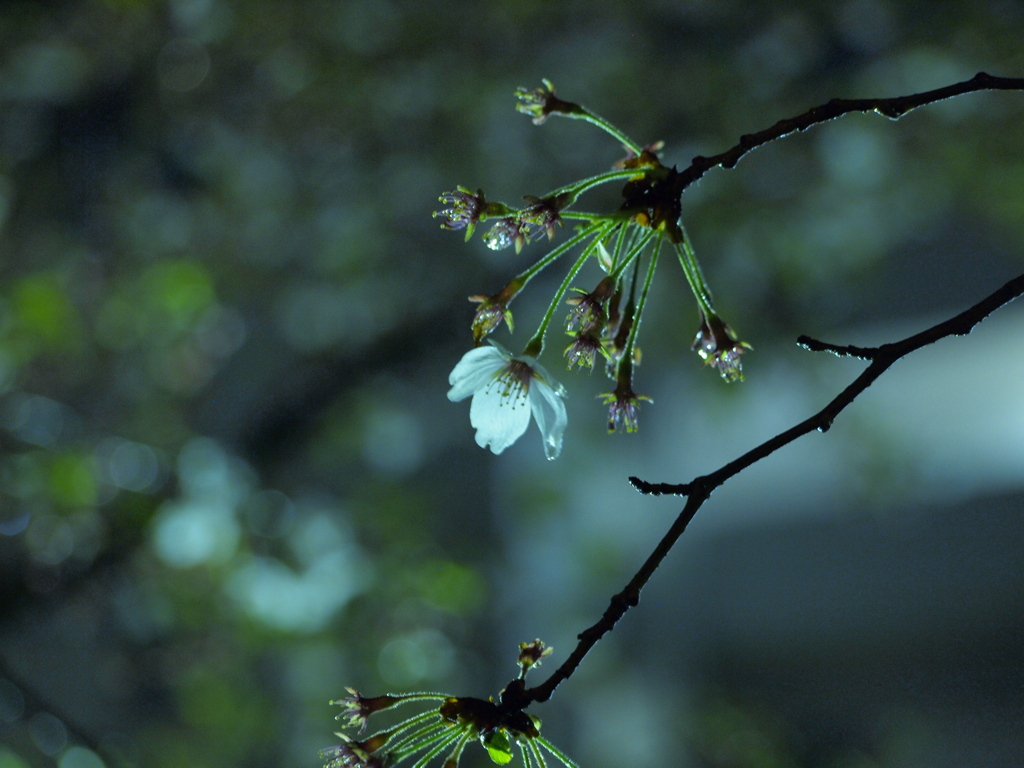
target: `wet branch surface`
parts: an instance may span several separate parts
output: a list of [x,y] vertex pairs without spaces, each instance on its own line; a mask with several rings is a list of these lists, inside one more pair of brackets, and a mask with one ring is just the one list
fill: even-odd
[[717,488],[747,468],[808,433],[828,430],[838,415],[896,362],[913,352],[947,337],[966,335],[991,313],[1024,294],[1024,275],[1020,275],[959,315],[897,342],[869,348],[829,344],[802,335],[796,342],[809,351],[823,351],[842,356],[853,356],[871,361],[866,369],[828,404],[812,416],[773,437],[715,471],[682,484],[652,483],[633,476],[628,480],[643,495],[678,495],[687,497],[685,506],[655,549],[621,592],[613,596],[601,619],[578,635],[578,644],[568,658],[546,681],[536,687],[512,693],[524,704],[547,701],[559,685],[571,676],[589,651],[630,609],[638,604],[641,591],[698,511]]
[[867,113],[876,113],[895,120],[915,109],[964,94],[990,90],[1024,90],[1024,78],[1007,78],[994,76],[981,72],[969,80],[921,93],[891,98],[861,99],[833,99],[826,104],[815,107],[798,116],[781,120],[765,130],[741,136],[739,143],[726,151],[710,157],[699,156],[692,158],[691,165],[679,172],[679,181],[683,190],[712,169],[718,167],[731,169],[749,152],[778,139],[854,112]]
[[[871,348],[831,344],[802,335],[796,342],[809,351],[856,357],[870,362],[865,370],[820,411],[773,437],[715,471],[682,484],[649,482],[636,477],[629,477],[630,483],[643,495],[677,495],[686,497],[686,503],[676,519],[654,550],[622,591],[614,595],[601,618],[578,635],[578,644],[562,665],[542,683],[527,689],[521,680],[511,682],[502,696],[502,707],[521,710],[532,703],[548,701],[558,686],[572,675],[588,653],[639,600],[641,591],[698,511],[717,488],[745,469],[799,438],[813,431],[827,432],[838,415],[897,361],[917,350],[951,336],[966,335],[988,315],[1024,294],[1024,274],[1010,281],[978,303],[956,316],[900,341]],[[768,129],[741,137],[739,144],[713,157],[695,156],[690,166],[678,172],[680,192],[715,167],[731,168],[750,151],[777,139],[853,112],[874,112],[895,120],[917,108],[960,95],[987,90],[1024,90],[1024,78],[1005,78],[979,73],[969,80],[922,93],[887,99],[835,99],[793,118],[780,120]]]

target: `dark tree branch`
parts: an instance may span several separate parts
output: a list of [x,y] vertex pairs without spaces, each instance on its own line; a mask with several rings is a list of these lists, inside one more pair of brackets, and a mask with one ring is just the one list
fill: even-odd
[[[642,494],[687,496],[686,504],[662,540],[623,590],[611,598],[609,605],[599,621],[579,634],[577,646],[562,665],[540,685],[527,689],[521,679],[513,680],[503,692],[502,707],[511,710],[521,710],[533,702],[546,702],[559,685],[573,674],[586,655],[639,600],[641,591],[703,504],[718,487],[745,469],[809,432],[828,430],[836,417],[895,362],[910,353],[947,336],[964,335],[991,313],[1024,293],[1023,275],[1011,281],[982,301],[959,315],[902,341],[873,348],[829,344],[802,335],[796,343],[811,351],[825,351],[840,356],[851,356],[871,361],[863,373],[819,412],[765,442],[714,472],[683,484],[653,483],[630,476],[629,481]],[[929,91],[895,98],[865,99],[835,99],[795,117],[781,120],[763,131],[741,136],[739,144],[713,157],[696,156],[687,168],[674,172],[673,193],[678,195],[714,167],[732,168],[749,152],[772,141],[853,112],[874,112],[895,120],[917,108],[964,94],[987,90],[1024,90],[1024,78],[1001,78],[981,72],[969,80]]]
[[826,351],[840,355],[852,355],[871,360],[867,368],[848,386],[820,411],[715,471],[684,484],[651,483],[632,476],[628,479],[642,494],[687,496],[686,505],[655,549],[622,591],[611,598],[610,604],[599,621],[578,635],[579,643],[563,664],[544,683],[532,688],[510,687],[516,706],[523,707],[532,702],[542,702],[549,699],[558,685],[570,677],[594,645],[611,630],[630,608],[638,604],[641,591],[703,504],[718,487],[740,472],[802,436],[816,430],[823,432],[828,430],[837,416],[898,360],[915,351],[946,337],[967,334],[988,315],[1024,293],[1024,275],[1020,275],[959,315],[900,341],[874,348],[831,345],[802,336],[798,343],[813,351]]
[[754,149],[795,132],[804,130],[853,112],[874,112],[895,120],[915,109],[963,94],[987,90],[1024,90],[1024,78],[1007,78],[992,76],[982,72],[969,80],[933,90],[901,97],[876,99],[834,99],[823,105],[815,107],[796,117],[780,120],[768,129],[755,133],[741,136],[740,143],[726,151],[711,157],[696,156],[689,166],[679,173],[680,192],[696,181],[714,167],[733,168],[741,158]]
[[801,436],[815,430],[827,432],[837,415],[849,405],[896,361],[916,350],[949,336],[968,334],[974,327],[992,312],[1024,293],[1024,274],[1007,283],[988,297],[957,316],[900,341],[874,348],[846,347],[826,344],[801,335],[798,343],[813,351],[827,351],[837,354],[855,355],[872,361],[870,365],[845,389],[818,413],[769,440],[711,474],[685,484],[649,483],[635,477],[629,478],[634,487],[643,494],[658,495],[708,495],[731,477]]
[[809,351],[816,352],[828,352],[839,357],[856,357],[865,360],[874,360],[879,348],[864,348],[851,345],[835,345],[820,341],[802,334],[796,341],[797,345]]

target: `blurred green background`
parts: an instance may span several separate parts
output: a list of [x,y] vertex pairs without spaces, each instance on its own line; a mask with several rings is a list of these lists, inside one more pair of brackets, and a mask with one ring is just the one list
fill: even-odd
[[[349,684],[368,694],[413,688],[487,697],[514,676],[516,643],[540,637],[556,649],[534,680],[557,666],[662,535],[681,502],[639,498],[624,478],[680,482],[711,470],[817,409],[859,372],[862,364],[798,351],[797,334],[863,345],[893,340],[964,309],[1024,267],[1024,94],[977,94],[918,111],[897,122],[859,114],[771,145],[685,192],[684,218],[724,316],[752,346],[745,384],[726,386],[688,350],[698,321],[681,274],[665,259],[645,318],[637,390],[649,395],[636,436],[605,435],[604,376],[564,372],[556,339],[543,362],[568,386],[570,422],[561,459],[545,462],[535,427],[500,458],[475,447],[466,404],[446,401],[447,373],[471,344],[469,294],[492,293],[542,252],[537,242],[517,256],[438,230],[436,196],[460,183],[511,203],[608,168],[623,151],[588,125],[554,119],[539,128],[513,110],[512,89],[550,78],[564,97],[588,104],[642,143],[664,139],[667,165],[725,150],[746,134],[836,97],[898,96],[989,73],[1024,74],[1024,5],[1012,0],[928,2],[540,2],[126,0],[7,3],[0,12],[0,768],[318,766],[317,749],[335,742],[332,700]],[[948,340],[897,365],[823,436],[811,435],[717,491],[628,617],[538,713],[549,737],[584,766],[1007,766],[1024,764],[1024,401],[1024,313],[1012,305],[965,339]],[[514,346],[525,343],[561,276],[555,268],[517,301]],[[463,765],[485,765],[483,750],[469,751]],[[612,192],[587,205],[616,205]]]

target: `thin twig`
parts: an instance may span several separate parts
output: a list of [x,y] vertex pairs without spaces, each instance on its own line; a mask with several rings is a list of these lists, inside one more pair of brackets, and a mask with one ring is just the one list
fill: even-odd
[[856,350],[870,353],[871,362],[859,376],[819,412],[772,438],[708,475],[701,476],[686,484],[649,483],[632,476],[629,481],[642,493],[655,495],[672,494],[687,496],[686,504],[662,540],[622,591],[614,596],[600,620],[579,635],[577,646],[563,664],[541,685],[516,693],[521,705],[548,700],[558,685],[570,677],[594,645],[609,632],[628,610],[638,604],[641,591],[703,504],[718,487],[748,467],[802,436],[814,431],[827,431],[836,417],[894,363],[912,352],[946,337],[967,334],[992,312],[1024,294],[1024,275],[1020,275],[959,315],[900,341],[868,350],[854,347],[839,347],[818,342],[822,351]]
[[796,341],[797,345],[809,351],[816,352],[828,352],[838,357],[854,357],[866,360],[872,360],[877,354],[879,348],[865,348],[852,345],[836,345],[814,339],[802,334]]
[[[526,690],[521,680],[512,681],[503,695],[503,705],[511,709],[523,709],[532,702],[546,702],[559,685],[571,676],[587,654],[604,635],[609,632],[628,610],[638,604],[641,591],[702,505],[719,486],[746,468],[800,437],[813,431],[827,431],[838,414],[895,362],[911,352],[948,336],[966,334],[990,313],[1024,293],[1023,274],[958,316],[901,341],[875,348],[828,344],[802,335],[797,343],[811,351],[826,351],[839,356],[852,356],[871,361],[862,374],[818,413],[774,437],[716,471],[685,484],[653,483],[634,477],[628,479],[639,492],[650,495],[681,495],[687,497],[686,504],[664,537],[624,589],[612,597],[609,605],[599,621],[578,635],[578,644],[563,664],[540,685]],[[781,120],[763,131],[742,136],[737,146],[711,157],[698,156],[682,171],[671,170],[673,194],[679,194],[714,167],[732,168],[749,152],[772,141],[853,112],[874,112],[895,120],[917,108],[968,93],[990,90],[1024,90],[1024,78],[1002,78],[980,72],[969,80],[933,90],[901,97],[868,99],[835,99],[795,117]]]
[[741,136],[739,144],[724,152],[710,157],[698,156],[693,158],[691,165],[679,172],[680,192],[696,181],[714,167],[733,168],[743,156],[758,147],[797,131],[803,131],[815,125],[826,122],[853,112],[874,112],[895,120],[916,108],[968,93],[989,90],[1024,90],[1024,78],[1006,78],[993,76],[980,72],[969,80],[933,90],[901,97],[868,99],[835,99],[795,117],[781,120],[763,131]]

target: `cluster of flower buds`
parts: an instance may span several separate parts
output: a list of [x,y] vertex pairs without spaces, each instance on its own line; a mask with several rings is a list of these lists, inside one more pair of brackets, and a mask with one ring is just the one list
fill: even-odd
[[521,252],[523,245],[545,234],[549,240],[554,238],[557,226],[562,224],[559,211],[573,200],[569,195],[557,194],[542,198],[525,196],[526,207],[519,209],[512,209],[502,203],[487,203],[482,189],[474,193],[462,186],[442,194],[438,200],[448,206],[432,214],[441,218],[441,228],[454,231],[466,230],[466,240],[470,240],[478,222],[489,219],[497,219],[482,239],[491,250],[501,250],[514,245],[517,254]]
[[540,666],[542,660],[553,653],[553,648],[546,646],[540,638],[528,643],[524,642],[520,644],[519,658],[517,662],[520,668],[519,680],[524,679],[528,671],[533,668]]
[[[515,745],[520,748],[525,768],[547,768],[542,748],[568,768],[577,768],[576,764],[540,734],[541,720],[499,700],[451,696],[439,693],[416,693],[367,697],[348,687],[349,696],[330,703],[342,706],[342,712],[335,718],[362,734],[371,716],[409,703],[435,702],[431,708],[360,740],[341,732],[334,734],[342,740],[339,744],[320,750],[326,768],[389,768],[415,756],[414,768],[423,768],[447,748],[451,747],[442,768],[456,768],[466,745],[472,740],[479,741],[495,764],[505,765],[513,759]],[[552,652],[539,639],[531,643],[521,643],[518,662],[521,673],[515,682],[520,685],[527,671]]]
[[[538,126],[553,115],[585,120],[608,132],[626,148],[628,155],[604,173],[561,187],[542,197],[526,196],[523,208],[487,201],[482,190],[474,193],[462,186],[439,197],[445,207],[435,213],[445,230],[465,230],[468,241],[479,222],[494,221],[482,240],[493,250],[515,247],[517,255],[525,245],[543,237],[552,242],[558,229],[571,223],[575,233],[513,278],[499,292],[470,297],[478,305],[471,325],[476,348],[466,353],[450,374],[450,401],[472,398],[470,417],[478,445],[499,454],[527,431],[532,415],[542,435],[546,455],[551,460],[559,455],[566,423],[565,391],[538,362],[552,318],[564,301],[571,306],[564,324],[571,341],[564,350],[568,368],[593,370],[601,359],[615,389],[599,396],[608,407],[608,431],[636,431],[640,404],[651,399],[634,391],[633,373],[641,358],[637,340],[642,315],[660,255],[665,248],[674,250],[697,304],[700,326],[692,348],[728,382],[743,380],[740,355],[749,348],[718,315],[681,217],[682,174],[660,163],[661,142],[642,147],[603,118],[580,105],[557,98],[550,82],[544,79],[542,88],[516,90],[517,110],[530,116]],[[554,296],[538,328],[518,356],[495,344],[480,346],[503,323],[513,331],[512,302],[538,273],[575,249],[580,251]],[[571,210],[579,197],[596,186],[623,182],[623,204],[616,210],[605,214]],[[605,273],[593,291],[572,288],[578,272],[591,260]]]

